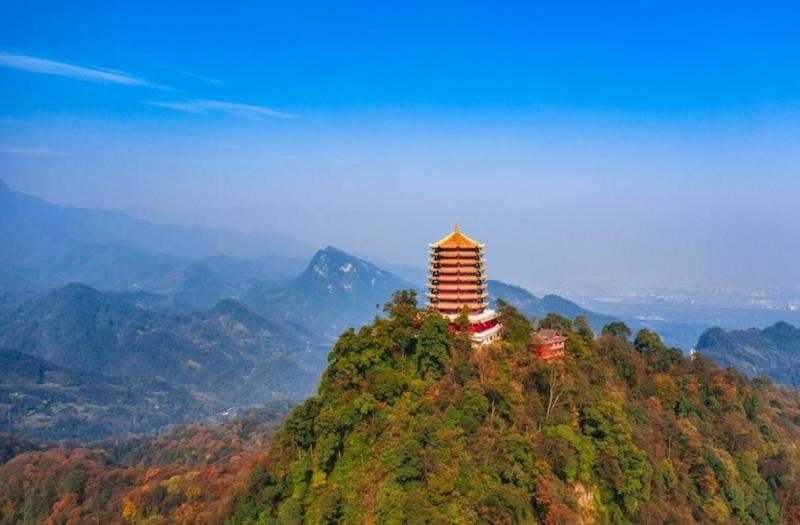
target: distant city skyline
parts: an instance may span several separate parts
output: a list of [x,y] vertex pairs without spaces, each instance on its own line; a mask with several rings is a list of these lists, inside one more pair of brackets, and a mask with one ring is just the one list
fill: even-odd
[[448,3],[245,4],[223,11],[204,5],[140,3],[129,7],[77,2],[68,4],[9,2],[0,16],[0,177],[12,188],[63,205],[117,209],[162,222],[281,232],[316,246],[332,245],[397,263],[424,267],[427,243],[446,234],[458,217],[466,232],[487,244],[488,276],[541,289],[592,285],[598,288],[795,287],[800,283],[800,79],[800,9],[790,4],[571,5]]

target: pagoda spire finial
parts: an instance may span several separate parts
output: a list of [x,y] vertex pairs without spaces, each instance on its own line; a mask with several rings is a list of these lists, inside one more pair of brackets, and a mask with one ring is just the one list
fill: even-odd
[[456,232],[460,232],[460,227],[459,220],[460,219],[456,218],[454,231]]

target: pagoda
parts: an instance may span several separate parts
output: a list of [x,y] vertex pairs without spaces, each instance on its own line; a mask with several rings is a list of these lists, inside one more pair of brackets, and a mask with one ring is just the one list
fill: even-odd
[[430,245],[430,257],[428,281],[427,307],[438,311],[451,322],[451,330],[455,331],[454,321],[466,308],[468,312],[470,337],[476,345],[485,345],[497,339],[500,331],[499,314],[488,307],[487,300],[488,295],[484,265],[484,244],[479,243],[462,233],[457,223],[454,231],[443,239]]

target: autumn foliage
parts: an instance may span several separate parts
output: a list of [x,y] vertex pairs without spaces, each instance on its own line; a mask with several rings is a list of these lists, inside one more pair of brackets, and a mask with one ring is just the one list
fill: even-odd
[[0,524],[76,524],[92,523],[115,524],[216,524],[222,519],[220,515],[232,486],[242,482],[239,478],[249,470],[255,458],[263,452],[278,423],[264,423],[263,419],[246,416],[232,423],[210,427],[195,425],[179,427],[162,437],[131,444],[109,442],[102,444],[105,448],[57,448],[20,454],[0,468]]
[[[564,362],[542,362],[530,353],[519,334],[529,333],[517,314],[504,305],[505,315],[514,322],[511,338],[481,349],[472,349],[466,335],[433,328],[443,322],[436,313],[414,309],[411,294],[398,294],[385,310],[389,316],[359,330],[346,332],[335,346],[317,396],[295,408],[271,446],[269,455],[252,468],[247,485],[236,494],[226,520],[232,524],[259,523],[443,523],[655,523],[796,523],[800,518],[800,397],[796,390],[776,387],[764,380],[749,380],[734,370],[723,370],[700,358],[690,359],[663,344],[657,334],[642,329],[631,342],[628,327],[612,326],[596,339],[585,319],[569,320],[551,313],[539,326],[556,327],[568,337]],[[444,346],[449,350],[435,353],[436,367],[428,366],[428,349]]]

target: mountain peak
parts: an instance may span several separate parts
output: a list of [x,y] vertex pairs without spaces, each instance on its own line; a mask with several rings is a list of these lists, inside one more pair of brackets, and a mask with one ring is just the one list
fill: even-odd
[[388,274],[372,264],[360,259],[332,246],[328,246],[317,252],[310,262],[304,274],[308,278],[325,280],[346,281],[358,280],[359,277],[368,279],[383,278]]
[[324,252],[325,253],[339,255],[349,257],[354,257],[342,250],[331,245],[329,245],[324,248],[318,251],[320,252]]
[[375,317],[376,305],[384,304],[396,291],[414,287],[401,278],[372,264],[331,246],[318,250],[304,271],[296,278],[273,289],[245,296],[246,303],[255,305],[259,311],[282,311],[285,318],[313,327],[317,333],[326,337],[337,335],[349,326],[364,324]]

